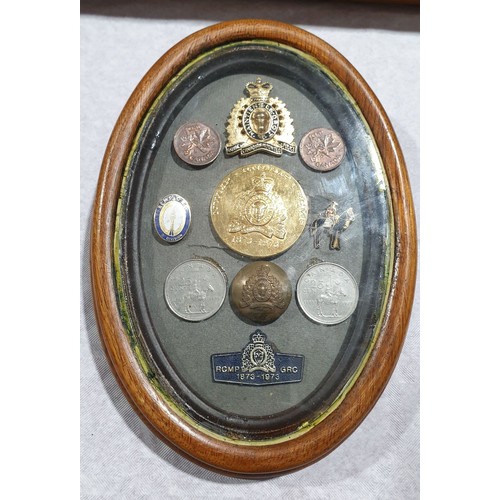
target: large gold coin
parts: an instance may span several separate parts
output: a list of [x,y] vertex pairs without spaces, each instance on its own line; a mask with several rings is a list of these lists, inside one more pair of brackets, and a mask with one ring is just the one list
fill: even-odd
[[289,173],[275,166],[267,164],[251,164],[237,169],[227,175],[216,188],[211,201],[210,211],[213,227],[220,238],[228,247],[242,255],[259,258],[274,256],[286,251],[298,240],[306,225],[308,213],[307,199],[300,185]]

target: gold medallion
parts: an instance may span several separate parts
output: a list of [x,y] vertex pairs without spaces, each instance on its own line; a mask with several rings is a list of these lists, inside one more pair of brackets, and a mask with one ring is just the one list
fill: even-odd
[[210,211],[212,224],[218,236],[228,247],[242,255],[258,258],[268,257],[280,254],[288,249],[298,240],[306,225],[308,213],[307,199],[299,183],[287,172],[275,166],[266,164],[252,164],[235,169],[223,179],[216,188],[211,201]]
[[282,101],[275,97],[268,97],[273,87],[269,82],[264,82],[258,77],[255,82],[250,82],[245,85],[250,97],[241,98],[232,109],[228,122],[227,131],[226,154],[232,156],[239,153],[243,158],[259,152],[266,152],[279,157],[285,151],[291,154],[295,154],[297,149],[293,136],[294,130],[289,112]]

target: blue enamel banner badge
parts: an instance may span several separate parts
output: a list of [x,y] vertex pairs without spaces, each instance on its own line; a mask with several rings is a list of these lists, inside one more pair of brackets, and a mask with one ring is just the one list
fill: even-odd
[[250,340],[241,352],[237,352],[221,354],[215,354],[211,356],[213,378],[214,382],[230,383],[244,385],[269,385],[301,382],[302,378],[304,362],[304,355],[299,355],[278,353],[268,341],[266,336],[259,328],[250,336]]

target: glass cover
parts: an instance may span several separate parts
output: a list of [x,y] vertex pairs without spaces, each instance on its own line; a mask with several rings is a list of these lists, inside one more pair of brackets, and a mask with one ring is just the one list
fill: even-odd
[[[387,298],[393,254],[390,198],[381,161],[371,133],[358,107],[339,81],[319,63],[303,53],[280,44],[254,41],[228,44],[197,58],[166,86],[143,121],[124,176],[117,230],[116,270],[124,321],[130,328],[132,342],[139,342],[146,354],[148,376],[161,387],[169,402],[197,426],[220,436],[250,441],[275,439],[303,431],[334,409],[362,369],[378,331]],[[282,268],[286,278],[271,276],[268,266],[259,267],[240,281],[239,292],[262,302],[270,294],[286,301],[286,292],[278,290],[280,282],[288,278],[291,288],[288,306],[271,320],[262,314],[244,315],[241,300],[230,302],[231,283],[247,264],[265,260]],[[301,139],[317,127],[336,131],[345,145],[345,155],[337,167],[323,172],[305,162],[314,144],[300,152]],[[290,236],[277,221],[273,234],[259,238],[279,254],[260,257],[242,254],[259,252],[252,239],[264,224],[269,203],[287,220],[300,216],[293,212],[305,208],[305,216],[290,247],[281,252],[280,242]],[[204,152],[202,145],[186,162],[175,148],[174,137],[182,125],[204,123],[220,136],[221,151]],[[265,143],[274,132],[273,123],[285,124],[290,135],[284,138],[283,151],[259,150],[235,151],[230,157],[225,150],[229,136],[226,127],[239,126],[239,132],[252,131]],[[282,170],[256,168],[233,183],[232,214],[223,226],[231,238],[227,241],[214,226],[213,195],[227,175],[246,165],[270,165]],[[340,151],[333,139],[318,135],[326,155]],[[172,221],[171,230],[182,237],[170,242],[158,229],[160,211],[165,234]],[[297,204],[301,189],[281,186],[290,177],[301,187],[306,205]],[[202,259],[210,264],[186,268],[178,265],[192,259]],[[338,266],[316,266],[317,272],[302,276],[307,269],[321,263],[332,263]],[[209,298],[220,293],[225,288],[222,305]],[[236,244],[243,241],[249,243],[243,253]],[[228,194],[221,190],[222,204]],[[179,203],[168,195],[179,195]]]

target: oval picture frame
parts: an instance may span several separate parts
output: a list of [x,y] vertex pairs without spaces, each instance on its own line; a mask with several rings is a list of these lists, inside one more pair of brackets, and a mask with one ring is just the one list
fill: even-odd
[[[205,467],[222,473],[246,477],[266,477],[300,469],[318,460],[333,450],[355,430],[376,403],[386,385],[399,357],[411,314],[416,277],[417,250],[416,225],[411,190],[403,155],[389,119],[380,102],[355,68],[335,49],[317,37],[301,29],[284,23],[260,20],[239,20],[217,24],[192,34],[169,50],[157,61],[140,82],[126,104],[111,135],[102,164],[94,205],[91,245],[91,264],[94,307],[104,349],[117,380],[133,408],[158,437],[186,457]],[[148,363],[148,350],[133,338],[134,326],[125,322],[116,277],[116,228],[120,207],[123,181],[136,138],[151,108],[167,85],[187,66],[202,55],[224,45],[253,40],[267,41],[302,52],[335,75],[362,114],[371,133],[384,169],[391,200],[393,248],[389,283],[377,337],[361,368],[338,404],[309,427],[275,440],[250,441],[226,431],[219,433],[216,428],[207,429],[193,422],[170,398],[167,390],[161,388]]]

